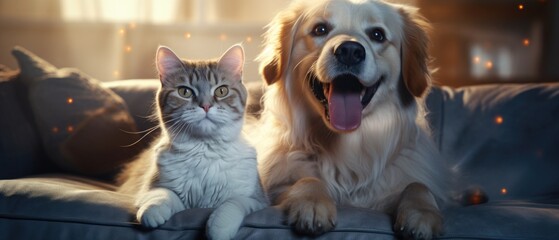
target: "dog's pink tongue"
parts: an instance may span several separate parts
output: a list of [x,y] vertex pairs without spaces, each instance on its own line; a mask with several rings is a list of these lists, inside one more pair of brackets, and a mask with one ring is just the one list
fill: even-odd
[[332,84],[328,96],[330,122],[335,129],[342,131],[351,131],[356,129],[360,126],[362,115],[362,105],[360,99],[360,91],[352,91],[349,89],[342,87],[335,87],[336,84]]

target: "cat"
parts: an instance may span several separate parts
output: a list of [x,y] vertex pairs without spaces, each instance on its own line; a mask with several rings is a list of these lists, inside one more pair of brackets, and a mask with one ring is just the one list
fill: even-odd
[[247,143],[241,134],[247,97],[247,91],[242,81],[242,69],[244,62],[244,51],[240,45],[234,45],[217,60],[182,60],[169,48],[162,46],[157,49],[156,63],[161,85],[156,97],[156,106],[161,134],[150,148],[140,155],[138,159],[128,165],[120,176],[120,192],[134,195],[137,209],[137,220],[144,226],[151,228],[158,227],[170,219],[173,214],[188,208],[216,208],[209,217],[206,234],[211,239],[230,239],[234,237],[246,215],[252,212],[266,207],[269,203],[264,193],[257,170],[256,153],[255,149]]

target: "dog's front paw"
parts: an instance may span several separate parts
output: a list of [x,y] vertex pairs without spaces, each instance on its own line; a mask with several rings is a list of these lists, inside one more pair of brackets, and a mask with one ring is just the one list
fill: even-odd
[[398,212],[396,219],[394,230],[398,233],[405,239],[431,239],[436,236],[440,235],[442,232],[443,220],[438,210],[434,209],[423,209],[409,208]]
[[334,228],[335,224],[337,211],[335,203],[328,194],[324,185],[319,179],[313,178],[303,178],[295,183],[286,194],[279,207],[287,214],[288,224],[293,225],[297,233],[314,236],[320,235]]
[[328,199],[293,199],[292,203],[287,211],[289,224],[294,226],[297,232],[306,235],[317,236],[333,229],[335,225],[336,217],[336,208],[334,203]]

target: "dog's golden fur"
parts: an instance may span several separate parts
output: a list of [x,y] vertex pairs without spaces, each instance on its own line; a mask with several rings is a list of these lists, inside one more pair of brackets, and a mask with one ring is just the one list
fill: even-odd
[[[265,36],[265,48],[259,57],[262,75],[268,85],[263,98],[264,106],[254,140],[258,153],[263,184],[274,203],[286,212],[289,223],[293,224],[298,232],[313,235],[321,234],[336,227],[336,207],[345,205],[369,208],[393,214],[395,222],[394,228],[405,237],[428,238],[440,233],[443,225],[438,206],[446,199],[446,169],[431,139],[425,116],[423,98],[430,85],[427,50],[428,40],[426,31],[429,25],[413,8],[371,0],[331,0],[309,1],[300,0],[294,2],[273,19]],[[327,106],[314,96],[309,82],[312,78],[328,89],[340,74],[349,74],[366,89],[378,86],[370,103],[364,105],[358,127],[339,127],[332,123]],[[364,52],[355,67],[339,67],[335,49],[348,40],[362,46]]]

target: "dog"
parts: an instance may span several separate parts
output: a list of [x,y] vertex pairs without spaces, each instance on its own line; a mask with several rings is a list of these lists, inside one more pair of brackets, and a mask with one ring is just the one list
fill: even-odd
[[264,35],[264,47],[257,59],[260,63],[260,72],[267,84],[262,100],[263,108],[253,141],[259,156],[259,169],[264,187],[274,204],[285,212],[287,221],[300,234],[317,236],[335,228],[337,206],[352,206],[372,209],[390,213],[394,220],[394,231],[403,238],[429,239],[442,233],[442,220],[440,210],[447,200],[448,171],[430,136],[430,130],[425,118],[424,99],[431,83],[431,71],[429,67],[428,40],[429,23],[413,7],[393,4],[375,0],[320,0],[314,1],[296,0],[274,17]]

